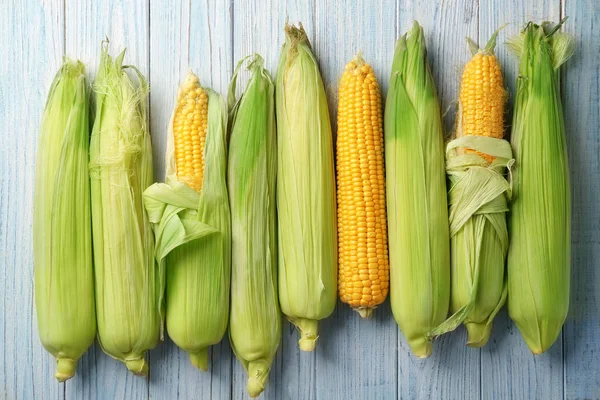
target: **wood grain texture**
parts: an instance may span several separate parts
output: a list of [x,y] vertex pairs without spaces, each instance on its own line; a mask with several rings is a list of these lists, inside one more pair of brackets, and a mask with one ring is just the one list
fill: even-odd
[[[398,328],[392,316],[389,301],[384,304],[377,308],[373,318],[369,320],[363,319],[347,305],[339,301],[333,315],[320,324],[320,341],[316,363],[316,393],[318,399],[335,398],[344,392],[346,399],[397,398],[397,350]],[[382,107],[388,85],[395,39],[395,6],[392,0],[377,2],[341,0],[328,0],[320,3],[315,10],[315,26],[313,48],[318,58],[323,79],[325,83],[334,135],[336,135],[337,102],[339,81],[346,64],[360,51],[366,61],[372,65],[378,82],[382,88]],[[331,10],[345,10],[342,12],[331,12]]]
[[[110,38],[109,50],[111,55],[115,56],[127,47],[124,64],[135,65],[147,78],[149,70],[149,23],[149,11],[147,2],[130,2],[126,0],[114,0],[99,2],[92,0],[80,1],[70,0],[65,2],[65,31],[66,54],[73,58],[78,58],[86,64],[88,77],[94,77],[98,69],[102,40]],[[66,383],[66,399],[102,399],[109,398],[148,399],[148,379],[132,375],[122,363],[109,357],[96,345],[92,351],[88,351],[84,356],[81,364],[91,366],[91,370],[84,373],[80,379],[72,379]]]
[[[233,56],[234,64],[244,57],[258,52],[265,60],[265,66],[271,73],[272,78],[275,79],[281,47],[285,40],[284,26],[287,18],[291,24],[302,23],[312,44],[314,45],[315,35],[314,25],[315,10],[313,1],[293,0],[268,0],[264,1],[234,2],[233,15]],[[300,352],[297,343],[299,337],[297,332],[291,324],[285,321],[282,328],[282,340],[278,353],[271,370],[269,380],[261,398],[268,399],[316,399],[315,383],[317,378],[316,359],[321,347],[318,341],[316,352],[310,353]],[[234,359],[233,366],[232,399],[248,399],[246,389],[247,375],[238,360]],[[249,73],[242,73],[238,83],[238,96],[245,87],[249,77]],[[320,342],[326,333],[321,331]],[[318,60],[320,54],[316,54]]]
[[55,359],[42,347],[38,334],[34,303],[32,237],[33,198],[36,148],[40,124],[48,88],[61,65],[64,48],[64,22],[62,1],[48,1],[36,7],[31,7],[18,1],[7,1],[0,4],[0,37],[2,41],[3,56],[0,62],[0,122],[2,126],[3,144],[0,148],[0,343],[0,399],[37,398],[64,399],[64,385],[58,384],[54,378]]
[[[412,356],[392,317],[388,301],[377,310],[373,320],[363,321],[341,302],[331,317],[321,322],[319,343],[315,353],[301,353],[297,347],[298,334],[288,322],[284,324],[282,341],[262,399],[600,399],[600,272],[598,265],[600,258],[600,61],[600,7],[595,0],[526,0],[490,1],[466,0],[383,0],[379,2],[364,0],[179,0],[112,0],[99,2],[92,0],[7,0],[0,3],[0,34],[5,50],[0,65],[0,215],[0,399],[246,399],[246,373],[231,352],[227,337],[211,350],[210,372],[201,372],[192,367],[186,354],[168,339],[149,354],[151,374],[149,380],[132,376],[121,363],[110,358],[95,344],[78,363],[77,376],[65,384],[58,384],[53,377],[54,360],[39,343],[33,298],[33,257],[31,249],[32,207],[36,147],[42,111],[51,81],[65,55],[83,60],[92,79],[97,70],[102,39],[109,36],[112,55],[127,47],[126,63],[136,65],[150,79],[151,91],[149,102],[156,180],[163,180],[166,132],[178,84],[190,66],[203,82],[225,95],[235,61],[258,51],[274,76],[284,38],[283,26],[287,17],[291,23],[302,22],[311,42],[327,88],[332,124],[335,120],[337,82],[344,65],[359,49],[373,67],[385,95],[387,89],[395,39],[406,31],[414,18],[425,27],[429,57],[443,112],[450,108],[444,119],[447,133],[452,130],[461,71],[470,56],[463,37],[467,36],[484,43],[496,27],[509,23],[499,36],[497,52],[513,102],[518,60],[506,52],[505,39],[519,30],[527,20],[557,20],[564,15],[570,16],[564,28],[575,36],[579,48],[564,70],[562,83],[571,177],[573,210],[571,310],[562,335],[548,353],[533,357],[504,310],[496,319],[491,340],[483,350],[467,349],[464,328],[435,341],[433,356],[423,361]],[[249,76],[245,73],[237,87],[241,91]]]
[[[429,64],[437,87],[440,104],[442,111],[450,110],[444,119],[446,135],[451,135],[456,107],[452,107],[458,97],[458,88],[462,67],[469,58],[468,49],[464,41],[465,36],[477,36],[477,26],[478,5],[476,1],[466,0],[464,1],[442,1],[437,3],[425,1],[411,1],[399,3],[397,11],[397,36],[403,35],[411,26],[413,20],[417,21],[423,26],[426,38]],[[480,351],[466,347],[466,332],[462,326],[455,331],[436,340],[430,358],[423,360],[416,359],[411,353],[403,336],[399,334],[398,377],[398,394],[400,399],[422,399],[437,398],[460,399],[478,399],[480,394]],[[388,63],[392,61],[391,54]]]
[[563,75],[563,99],[571,181],[572,203],[572,266],[570,311],[564,329],[565,399],[600,399],[600,376],[598,356],[600,352],[600,160],[600,85],[598,81],[600,74],[600,33],[598,29],[600,22],[600,4],[596,1],[583,1],[567,0],[564,15],[569,16],[564,29],[575,36],[577,47],[574,57],[566,63]]
[[[533,357],[516,326],[509,318],[506,308],[495,319],[492,335],[489,344],[481,350],[481,365],[482,399],[513,398],[550,399],[563,399],[563,378],[562,341],[560,337],[547,353]],[[504,24],[508,24],[500,33],[496,48],[496,54],[503,69],[505,86],[510,90],[505,123],[508,127],[512,121],[512,111],[514,103],[516,83],[518,72],[518,57],[509,53],[504,43],[510,37],[519,33],[527,21],[560,20],[560,0],[540,0],[525,2],[516,0],[502,2],[481,2],[479,16],[479,44],[483,47],[495,29]]]

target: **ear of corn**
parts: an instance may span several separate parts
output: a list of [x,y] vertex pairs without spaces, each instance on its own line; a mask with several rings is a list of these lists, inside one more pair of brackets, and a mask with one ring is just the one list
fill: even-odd
[[377,306],[383,303],[389,291],[389,270],[385,205],[385,186],[381,100],[379,89],[373,70],[358,54],[346,67],[340,80],[339,95],[337,145],[337,185],[338,241],[339,263],[338,287],[340,299],[354,308],[362,317],[369,317]]
[[332,136],[326,95],[317,64],[302,26],[298,28],[287,25],[286,30],[286,42],[282,50],[276,79],[276,105],[278,144],[277,201],[279,236],[279,292],[281,309],[291,322],[295,324],[301,335],[299,343],[301,350],[310,351],[314,349],[318,335],[318,321],[332,314],[336,302],[337,260],[336,205]]
[[99,341],[104,351],[111,356],[124,362],[129,370],[137,374],[145,375],[149,370],[143,354],[158,343],[160,323],[158,301],[160,290],[160,276],[154,260],[153,246],[154,242],[150,224],[143,206],[142,193],[153,181],[151,143],[146,120],[146,106],[148,86],[142,75],[136,70],[141,85],[135,86],[122,65],[125,51],[113,61],[104,44],[102,51],[100,66],[94,88],[96,95],[96,113],[90,148],[90,166],[96,302]]
[[90,189],[88,169],[89,129],[87,91],[83,63],[66,60],[54,79],[43,114],[37,155],[33,223],[35,294],[38,328],[42,344],[56,359],[57,367],[55,376],[61,383],[74,375],[77,361],[93,342],[96,334],[93,277],[90,206]]
[[506,300],[505,262],[508,245],[506,222],[507,202],[510,195],[510,185],[504,175],[513,162],[509,143],[502,139],[504,130],[504,107],[506,96],[503,84],[501,67],[493,52],[498,31],[495,31],[484,50],[469,42],[473,56],[464,69],[460,90],[457,120],[456,138],[448,144],[446,166],[451,186],[449,190],[451,250],[451,306],[452,316],[431,332],[432,337],[453,330],[464,322],[468,331],[468,346],[479,347],[485,345],[489,339],[493,319]]
[[[274,104],[274,85],[267,70],[263,68],[263,59],[255,54],[248,67],[252,75],[245,91],[232,111],[232,125],[229,150],[228,181],[232,221],[232,264],[230,338],[233,351],[248,373],[247,391],[251,397],[256,397],[262,392],[281,338],[281,317],[277,292],[277,255],[275,187],[276,183],[276,138]],[[230,86],[230,98],[234,98],[237,76],[243,60],[238,65]]]
[[395,50],[390,87],[387,97],[385,115],[385,147],[388,225],[390,246],[391,302],[393,314],[414,354],[421,358],[431,355],[431,344],[426,334],[447,316],[449,297],[449,250],[448,221],[444,167],[443,136],[440,110],[435,87],[426,57],[425,39],[422,28],[415,22],[411,31],[398,40]]
[[201,87],[197,78],[191,71],[180,88],[169,128],[166,159],[166,183],[156,183],[144,192],[145,205],[156,235],[156,257],[162,270],[166,268],[166,325],[169,336],[177,345],[189,353],[192,364],[203,370],[208,369],[208,347],[219,342],[225,333],[229,314],[229,298],[231,254],[231,234],[229,205],[226,182],[227,154],[226,144],[227,108],[222,96],[210,89]]
[[535,354],[543,353],[553,344],[560,333],[569,308],[570,264],[570,225],[571,215],[569,181],[565,131],[559,85],[559,67],[574,53],[574,43],[570,36],[547,27],[528,23],[521,36],[511,40],[511,46],[520,56],[520,61],[515,108],[511,139],[516,161],[513,198],[509,223],[511,242],[508,253],[508,303],[509,315],[515,322],[531,351]]

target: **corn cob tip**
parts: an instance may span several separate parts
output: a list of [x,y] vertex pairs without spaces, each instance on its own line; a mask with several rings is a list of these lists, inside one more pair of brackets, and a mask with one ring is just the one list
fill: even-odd
[[147,376],[149,371],[148,363],[146,361],[142,356],[141,358],[132,360],[126,360],[125,363],[128,370],[138,376]]
[[486,321],[482,323],[467,322],[465,324],[468,334],[467,346],[475,348],[479,348],[485,346],[487,343],[491,334],[492,324]]
[[196,353],[190,353],[190,360],[192,365],[200,369],[205,372],[208,371],[208,348],[205,348]]
[[57,366],[55,374],[56,379],[61,383],[62,383],[69,379],[73,377],[75,373],[77,360],[69,358],[57,358],[56,362]]
[[417,358],[422,359],[428,358],[432,352],[432,343],[424,337],[422,337],[415,340],[409,342],[409,345],[413,353]]
[[248,393],[250,397],[254,398],[258,396],[263,392],[265,383],[267,379],[270,369],[270,363],[264,359],[260,359],[258,360],[249,362],[248,367],[248,377],[247,387]]
[[368,319],[369,319],[373,316],[374,310],[374,306],[373,308],[369,307],[361,307],[354,310],[363,318]]

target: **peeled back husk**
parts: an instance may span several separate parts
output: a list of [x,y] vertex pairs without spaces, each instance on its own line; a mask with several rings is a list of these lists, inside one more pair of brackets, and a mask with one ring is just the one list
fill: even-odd
[[[125,363],[128,369],[137,375],[147,375],[148,367],[143,354],[158,344],[160,322],[158,301],[160,293],[160,274],[154,259],[154,240],[148,217],[143,206],[142,192],[153,182],[151,141],[147,126],[146,109],[148,85],[141,73],[133,67],[123,67],[124,50],[114,61],[108,53],[107,44],[103,44],[100,65],[94,87],[96,98],[96,112],[90,147],[90,166],[96,305],[99,343],[108,355]],[[139,81],[139,85],[134,84],[124,68],[132,68]]]
[[74,375],[77,361],[93,342],[96,334],[96,321],[94,299],[90,204],[90,188],[88,168],[89,130],[89,106],[83,63],[65,60],[53,81],[43,115],[37,154],[34,205],[33,240],[36,309],[39,335],[44,348],[56,358],[57,367],[55,376],[61,383]]
[[393,314],[414,354],[421,359],[431,355],[431,343],[427,336],[428,332],[445,319],[448,311],[450,282],[449,271],[449,240],[443,144],[443,132],[440,110],[436,90],[426,57],[425,39],[422,28],[415,22],[411,31],[400,38],[396,44],[390,86],[387,97],[385,112],[385,145],[387,208],[390,261],[390,295]]
[[511,239],[508,254],[508,308],[510,317],[514,320],[528,346],[534,354],[542,353],[551,347],[560,333],[569,308],[570,266],[571,207],[565,129],[560,95],[559,74],[561,65],[574,53],[574,42],[571,36],[557,31],[562,22],[551,31],[547,25],[541,26],[529,23],[519,37],[515,38],[509,43],[511,48],[520,55],[520,63],[511,140],[516,161],[513,196],[509,225]]
[[[263,59],[255,54],[248,67],[252,75],[245,91],[232,110],[232,124],[229,149],[228,182],[232,221],[232,264],[230,338],[233,351],[248,373],[247,391],[251,397],[256,397],[262,392],[281,338],[281,328],[282,322],[277,291],[276,183],[277,154],[274,103],[274,86],[267,70],[263,68]],[[230,99],[233,101],[238,73],[244,59],[238,65],[230,86]]]
[[[446,149],[446,169],[450,185],[449,194],[449,215],[451,246],[451,316],[429,333],[433,337],[449,332],[464,324],[468,333],[467,345],[471,347],[482,347],[488,342],[495,317],[505,303],[507,295],[505,265],[509,239],[507,230],[506,215],[511,194],[511,188],[509,171],[514,162],[509,142],[501,138],[481,134],[491,135],[489,127],[475,135],[467,131],[461,122],[466,118],[463,113],[463,104],[459,102],[457,119],[456,138],[449,142]],[[480,48],[467,38],[473,56],[480,55],[492,57],[500,29],[495,31],[484,48]],[[489,84],[499,89],[502,101],[500,112],[503,116],[505,95],[501,82],[496,81]],[[503,132],[502,119],[498,124],[501,136]],[[490,79],[486,76],[479,79]]]
[[310,44],[303,28],[285,25],[286,41],[281,53],[276,80],[276,106],[278,151],[277,194],[279,257],[279,296],[282,311],[298,329],[301,336],[299,344],[301,350],[310,351],[314,350],[318,336],[318,321],[327,317],[333,312],[336,303],[337,283],[337,259],[336,192],[332,133],[326,96],[316,60],[311,50]]
[[210,89],[204,88],[208,95],[208,125],[204,150],[204,174],[200,193],[178,179],[174,147],[173,118],[169,126],[166,160],[166,183],[156,183],[145,191],[144,200],[156,237],[156,257],[162,271],[166,269],[166,325],[169,336],[178,346],[189,353],[191,364],[203,370],[208,370],[208,347],[220,342],[226,331],[229,314],[231,251],[231,237],[230,214],[226,180],[227,166],[227,106],[222,96]]

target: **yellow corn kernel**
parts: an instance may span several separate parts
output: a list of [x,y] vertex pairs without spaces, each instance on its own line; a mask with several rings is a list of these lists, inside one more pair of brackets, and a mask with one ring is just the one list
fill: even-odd
[[[466,136],[484,136],[502,139],[504,135],[504,106],[506,99],[506,94],[503,84],[502,69],[495,55],[491,52],[479,52],[466,64],[462,78],[459,97],[461,108],[460,116],[458,122],[457,137]],[[468,149],[467,153],[472,152],[479,154],[489,162],[493,161],[495,157]]]
[[[372,68],[358,54],[354,60],[347,64],[340,81],[338,115],[337,154],[338,253],[339,265],[338,288],[340,299],[354,308],[364,317],[370,316],[373,309],[384,301],[387,295],[388,289],[381,286],[381,282],[389,282],[389,266],[387,250],[386,216],[385,209],[385,186],[383,150],[383,136],[381,98],[378,85]],[[371,292],[377,280],[377,292]]]
[[177,100],[176,110],[173,121],[175,155],[178,179],[197,191],[201,190],[204,171],[204,149],[207,130],[208,112],[208,97],[206,91],[201,88],[197,77],[193,74],[188,74]]

